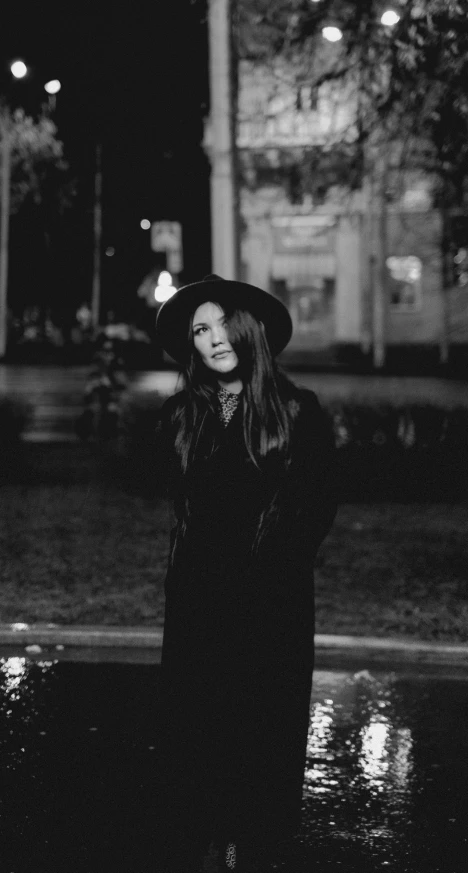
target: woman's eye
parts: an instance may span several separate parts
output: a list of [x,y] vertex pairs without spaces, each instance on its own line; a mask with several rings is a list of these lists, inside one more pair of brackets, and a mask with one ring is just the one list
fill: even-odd
[[197,336],[203,331],[207,329],[204,327],[199,327],[201,328],[197,328],[194,333],[195,333],[195,336]]

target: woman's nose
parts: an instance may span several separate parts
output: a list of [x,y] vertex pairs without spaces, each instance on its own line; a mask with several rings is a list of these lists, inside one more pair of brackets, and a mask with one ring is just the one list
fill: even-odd
[[212,344],[215,345],[219,344],[225,341],[226,337],[226,332],[224,328],[220,326],[214,326],[212,333]]

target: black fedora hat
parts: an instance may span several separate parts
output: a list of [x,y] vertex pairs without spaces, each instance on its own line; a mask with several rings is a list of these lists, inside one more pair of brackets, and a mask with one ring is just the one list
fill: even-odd
[[186,359],[189,322],[198,306],[207,301],[213,301],[224,307],[245,309],[264,324],[266,336],[272,355],[276,355],[285,348],[292,335],[292,322],[288,310],[277,298],[255,286],[242,282],[223,279],[213,273],[200,281],[182,287],[160,307],[156,322],[157,336],[164,350],[177,361],[181,363]]

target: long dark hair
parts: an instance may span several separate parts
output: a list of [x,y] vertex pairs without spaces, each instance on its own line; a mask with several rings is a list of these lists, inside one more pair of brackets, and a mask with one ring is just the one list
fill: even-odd
[[[229,340],[239,359],[239,376],[243,384],[242,406],[244,439],[247,453],[260,474],[270,474],[270,501],[260,515],[256,537],[252,545],[252,554],[256,554],[267,532],[278,517],[278,498],[284,476],[291,462],[291,436],[294,423],[299,413],[299,390],[278,367],[270,352],[263,325],[248,310],[227,306],[210,299],[222,309],[226,317]],[[216,428],[209,426],[217,414],[217,376],[205,367],[194,345],[191,317],[188,329],[187,358],[182,372],[185,382],[185,396],[173,413],[174,445],[182,476],[189,475],[193,467],[216,451]],[[178,521],[172,546],[170,560],[172,564],[177,549],[185,535],[190,514],[189,500],[186,495],[181,506],[179,502]]]
[[[256,553],[266,533],[277,518],[279,493],[282,477],[288,468],[291,460],[291,437],[293,425],[299,411],[299,391],[280,369],[271,355],[263,325],[247,310],[227,305],[217,303],[226,315],[228,338],[239,359],[239,377],[243,383],[242,411],[244,440],[248,455],[260,474],[275,472],[270,502],[261,515],[255,540],[252,546],[252,554]],[[186,392],[184,399],[174,413],[174,443],[182,475],[190,474],[191,468],[216,450],[216,429],[209,426],[210,418],[217,415],[217,391],[219,387],[216,378],[204,365],[194,345],[191,317],[188,329],[188,355],[182,371]],[[188,499],[185,498],[171,552],[171,563],[179,543],[184,537],[190,512]]]
[[[279,463],[283,466],[288,465],[292,422],[297,414],[296,389],[278,367],[270,352],[263,325],[247,310],[218,304],[226,316],[229,340],[239,359],[238,373],[243,385],[243,428],[246,450],[251,460],[260,471],[270,468],[272,463]],[[218,388],[216,376],[205,367],[194,345],[191,317],[188,328],[188,355],[183,371],[186,393],[185,402],[178,412],[178,426],[176,434],[175,445],[183,474],[187,473],[194,462],[214,451],[215,445],[212,430],[207,425],[211,415],[216,415],[216,396]]]

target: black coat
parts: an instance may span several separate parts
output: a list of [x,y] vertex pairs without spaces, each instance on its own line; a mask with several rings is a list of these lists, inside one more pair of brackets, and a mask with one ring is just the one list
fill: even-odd
[[[207,427],[214,430],[217,450],[184,480],[177,475],[174,440],[173,412],[184,399],[183,391],[168,400],[162,409],[159,448],[165,470],[172,470],[171,485],[176,514],[180,516],[184,499],[188,497],[191,514],[185,535],[177,547],[166,580],[166,610],[161,671],[163,708],[166,728],[165,758],[171,778],[200,785],[208,780],[233,780],[250,785],[285,785],[298,802],[303,781],[314,653],[314,605],[313,564],[318,548],[331,525],[335,512],[332,478],[334,447],[330,430],[313,392],[297,389],[299,411],[292,435],[292,462],[287,474],[261,473],[247,455],[243,435],[241,403],[226,428],[212,413]],[[252,547],[263,511],[271,505],[275,492],[278,511],[253,558]]]

